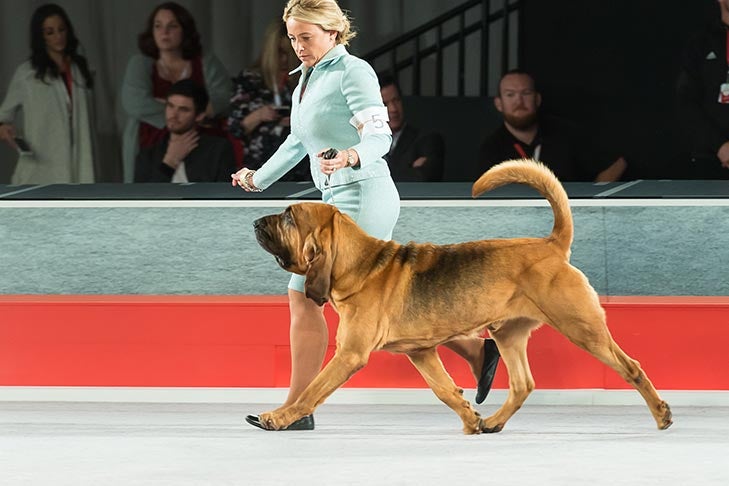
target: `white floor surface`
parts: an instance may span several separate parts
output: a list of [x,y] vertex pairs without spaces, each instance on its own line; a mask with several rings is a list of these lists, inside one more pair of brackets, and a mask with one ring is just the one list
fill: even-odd
[[[444,405],[370,405],[324,404],[316,411],[316,430],[303,432],[266,432],[243,423],[244,414],[261,412],[270,408],[262,404],[184,403],[0,402],[0,485],[460,485],[729,485],[729,407],[673,407],[675,425],[667,431],[658,431],[646,406],[594,405],[531,405],[527,402],[501,433],[469,436],[462,435],[460,419]],[[488,403],[478,407],[483,416],[492,413],[497,406]]]

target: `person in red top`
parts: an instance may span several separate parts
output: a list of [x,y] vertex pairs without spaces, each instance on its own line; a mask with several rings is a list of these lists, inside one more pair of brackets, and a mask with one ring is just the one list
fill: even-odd
[[139,149],[154,145],[166,137],[164,110],[168,90],[175,83],[184,79],[191,79],[206,89],[210,96],[210,102],[206,110],[206,117],[211,118],[222,115],[227,108],[232,88],[230,77],[221,62],[213,54],[204,54],[194,19],[188,10],[174,2],[167,2],[157,6],[148,17],[146,30],[139,35],[138,44],[141,53],[132,57],[128,63],[122,86],[122,105],[128,116],[128,120],[124,135],[123,150],[124,181],[130,182],[133,177],[134,160]]

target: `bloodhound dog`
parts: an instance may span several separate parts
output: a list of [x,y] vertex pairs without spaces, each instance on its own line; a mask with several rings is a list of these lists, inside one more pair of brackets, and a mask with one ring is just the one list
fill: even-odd
[[[282,269],[306,276],[305,295],[321,305],[329,300],[340,316],[334,356],[293,404],[259,415],[264,428],[278,430],[309,414],[366,363],[371,352],[381,350],[406,354],[439,399],[461,416],[464,433],[499,432],[535,387],[527,356],[529,334],[544,322],[615,371],[642,395],[660,430],[672,425],[672,414],[637,361],[629,357],[612,339],[597,295],[584,274],[568,262],[573,235],[573,222],[567,194],[555,175],[541,163],[528,160],[513,160],[496,165],[478,179],[472,190],[473,196],[510,183],[529,184],[548,200],[555,216],[551,235],[540,238],[493,239],[446,245],[399,243],[372,238],[334,206],[320,203],[293,204],[279,214],[267,216],[253,222],[258,243],[273,255]],[[455,338],[477,334],[487,329],[497,344],[509,374],[509,389],[506,401],[492,416],[481,418],[444,369],[435,347]]]

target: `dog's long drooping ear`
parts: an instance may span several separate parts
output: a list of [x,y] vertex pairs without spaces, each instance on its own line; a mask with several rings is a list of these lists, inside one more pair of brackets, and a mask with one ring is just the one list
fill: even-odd
[[305,285],[305,296],[315,301],[318,305],[322,305],[329,300],[332,264],[333,260],[332,256],[331,233],[331,229],[327,227],[323,228],[320,227],[306,237],[303,249],[303,254],[307,267]]

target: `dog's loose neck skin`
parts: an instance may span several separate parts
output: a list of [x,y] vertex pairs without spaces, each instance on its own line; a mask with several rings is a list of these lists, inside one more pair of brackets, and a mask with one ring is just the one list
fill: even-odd
[[[399,245],[392,241],[380,240],[369,235],[365,232],[350,219],[346,218],[339,218],[339,224],[335,225],[334,232],[346,235],[347,243],[347,251],[340,251],[343,249],[335,246],[331,250],[334,256],[331,279],[331,298],[334,305],[338,302],[346,299],[360,290],[365,282],[356,276],[365,271],[370,275],[374,275],[378,272],[378,268],[385,268],[385,264],[389,261]],[[333,245],[338,245],[343,239],[334,234]],[[356,267],[357,271],[353,271]]]

